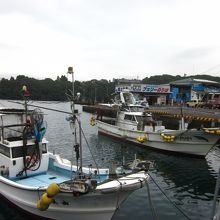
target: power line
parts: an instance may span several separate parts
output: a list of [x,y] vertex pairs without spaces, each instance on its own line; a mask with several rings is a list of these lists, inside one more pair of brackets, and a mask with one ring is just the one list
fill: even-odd
[[220,67],[220,64],[217,65],[212,67],[200,73],[201,74],[203,74],[212,70],[217,69],[215,68]]

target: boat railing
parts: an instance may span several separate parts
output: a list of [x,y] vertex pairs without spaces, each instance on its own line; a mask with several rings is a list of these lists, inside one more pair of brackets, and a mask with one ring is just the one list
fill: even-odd
[[12,124],[10,125],[6,125],[0,126],[0,130],[1,136],[4,141],[4,139],[7,140],[13,138],[11,137],[16,137],[16,139],[21,137],[22,136],[22,132],[25,125],[26,124]]

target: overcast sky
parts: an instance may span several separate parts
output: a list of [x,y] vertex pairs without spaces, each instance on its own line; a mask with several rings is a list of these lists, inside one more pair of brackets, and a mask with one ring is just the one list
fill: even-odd
[[73,66],[76,80],[81,80],[123,78],[137,78],[142,79],[148,76],[163,74],[182,75],[193,75],[203,73],[218,76],[220,72],[220,0],[214,0],[0,0],[0,77],[9,77],[22,74],[40,79],[49,78],[53,79],[66,73],[68,66]]

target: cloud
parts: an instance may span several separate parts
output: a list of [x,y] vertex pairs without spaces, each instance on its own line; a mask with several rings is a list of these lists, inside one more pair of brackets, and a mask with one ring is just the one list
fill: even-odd
[[197,60],[202,59],[204,59],[210,56],[212,56],[216,49],[216,47],[214,46],[203,46],[205,47],[201,47],[189,48],[184,50],[178,53],[175,57],[177,59],[189,59],[187,60],[193,59]]
[[218,64],[220,50],[219,45],[220,32],[217,23],[220,18],[218,11],[220,4],[217,0],[210,1],[188,0],[141,0],[137,1],[129,0],[93,0],[31,0],[0,0],[0,24],[1,28],[0,43],[0,56],[1,60],[0,73],[12,72],[20,74],[28,73],[37,77],[50,77],[55,79],[57,75],[64,74],[68,66],[75,66],[77,80],[84,80],[105,78],[109,79],[116,78],[120,75],[124,77],[138,76],[142,78],[154,74],[190,72],[194,62],[202,70]]
[[5,51],[10,50],[14,50],[18,49],[18,47],[12,44],[10,44],[0,43],[0,50]]

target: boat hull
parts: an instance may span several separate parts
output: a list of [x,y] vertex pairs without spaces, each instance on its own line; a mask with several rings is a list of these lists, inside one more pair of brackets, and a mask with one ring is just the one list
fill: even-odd
[[77,194],[70,191],[66,191],[62,190],[54,197],[55,201],[54,203],[50,204],[48,209],[44,211],[40,211],[37,207],[37,202],[46,191],[47,186],[41,187],[33,187],[22,185],[7,179],[4,177],[0,176],[0,195],[25,213],[28,213],[39,218],[62,220],[110,220],[117,209],[129,195],[129,194],[138,189],[144,187],[145,183],[149,177],[145,171],[141,171],[139,172],[130,174],[127,176],[98,185],[96,188],[85,194]]
[[[124,129],[117,126],[108,124],[100,121],[97,122],[98,129],[98,133],[103,135],[108,136],[124,141],[140,146],[165,151],[184,154],[189,155],[200,157],[205,157],[210,150],[218,141],[220,137],[219,135],[212,134],[208,134],[201,130],[174,131],[167,132],[175,136],[175,141],[165,141],[162,137],[160,132],[148,132],[132,130]],[[144,137],[145,141],[142,143],[137,140],[138,137]]]

